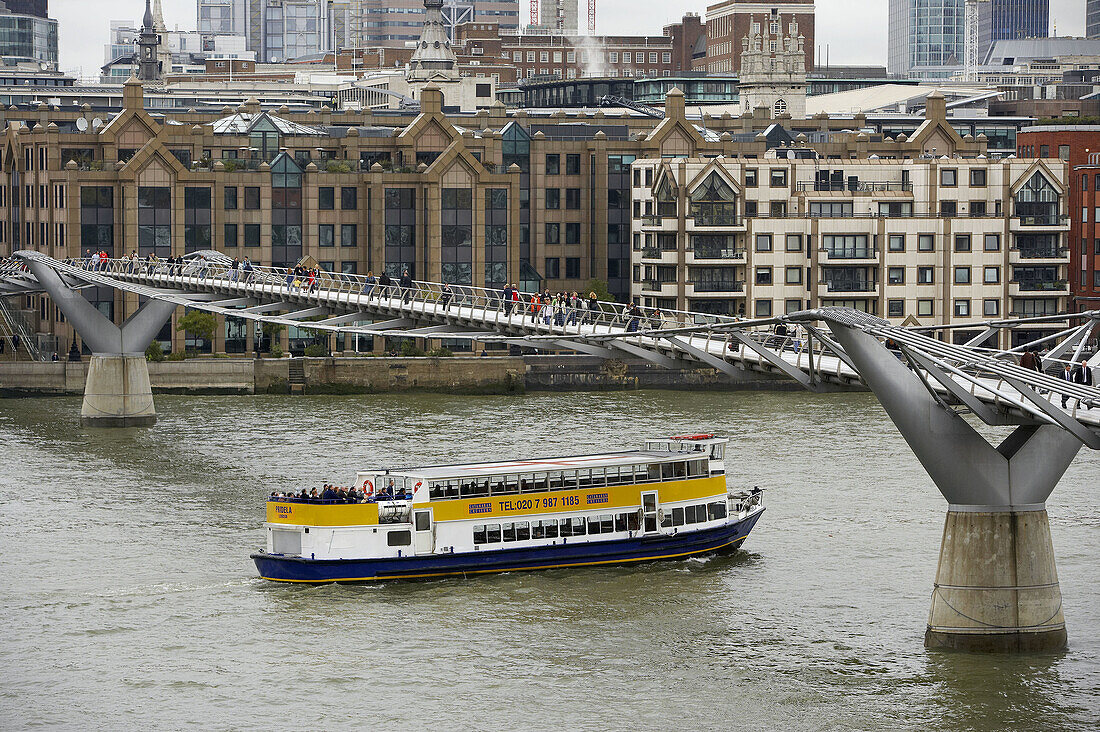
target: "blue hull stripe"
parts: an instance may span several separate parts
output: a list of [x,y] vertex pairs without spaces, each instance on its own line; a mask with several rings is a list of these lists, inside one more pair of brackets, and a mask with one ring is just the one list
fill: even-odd
[[606,541],[568,543],[549,546],[381,559],[348,559],[322,560],[258,553],[251,555],[262,578],[277,581],[313,583],[433,577],[604,564],[618,564],[651,560],[678,558],[737,548],[749,533],[761,515],[762,511],[733,524],[692,532]]

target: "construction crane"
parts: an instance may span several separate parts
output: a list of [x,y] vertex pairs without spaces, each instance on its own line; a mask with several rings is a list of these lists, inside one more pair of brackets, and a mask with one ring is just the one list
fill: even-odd
[[594,35],[596,28],[596,0],[588,0],[588,29],[589,35]]
[[990,0],[965,0],[964,13],[964,77],[966,81],[974,81],[976,77],[976,69],[979,63],[978,54],[979,19],[979,5],[990,2]]
[[535,26],[539,25],[539,0],[530,0],[529,10],[530,18],[529,22],[531,26]]

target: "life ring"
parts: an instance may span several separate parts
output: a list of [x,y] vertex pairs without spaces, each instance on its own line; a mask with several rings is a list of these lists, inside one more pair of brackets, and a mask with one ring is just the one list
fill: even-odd
[[422,481],[418,481],[414,486],[414,494],[416,493],[423,484],[423,482]]
[[365,479],[363,482],[363,492],[369,495],[373,495],[374,489],[373,482],[369,479]]

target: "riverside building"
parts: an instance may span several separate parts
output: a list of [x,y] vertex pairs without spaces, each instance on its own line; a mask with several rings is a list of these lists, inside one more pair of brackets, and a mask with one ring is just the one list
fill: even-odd
[[[767,317],[814,307],[845,306],[875,314],[897,324],[924,325],[1055,314],[1067,310],[1069,208],[1065,164],[1056,158],[1026,159],[938,154],[965,143],[943,117],[943,99],[930,99],[928,119],[909,139],[930,152],[912,157],[874,155],[859,157],[823,155],[802,136],[791,145],[772,149],[763,156],[640,158],[632,164],[633,299],[641,305],[749,317]],[[963,343],[980,333],[978,329],[955,331],[954,338]]]

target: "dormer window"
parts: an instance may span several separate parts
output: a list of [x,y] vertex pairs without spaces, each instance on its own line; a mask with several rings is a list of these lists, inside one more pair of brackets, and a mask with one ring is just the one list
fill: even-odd
[[1052,225],[1058,223],[1059,203],[1059,196],[1057,191],[1047,178],[1037,171],[1019,191],[1015,197],[1015,215],[1026,225]]

